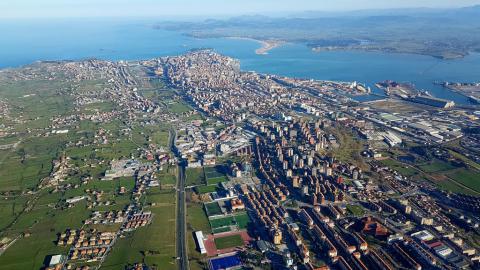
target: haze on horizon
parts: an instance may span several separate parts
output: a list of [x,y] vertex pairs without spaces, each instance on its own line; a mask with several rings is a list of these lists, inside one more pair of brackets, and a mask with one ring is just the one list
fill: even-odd
[[226,0],[137,0],[133,3],[128,0],[84,0],[80,1],[72,0],[5,0],[0,2],[0,18],[61,18],[84,17],[171,17],[179,16],[184,17],[200,17],[220,15],[227,16],[246,14],[269,14],[282,13],[286,14],[304,11],[347,11],[369,9],[415,8],[419,7],[436,8],[452,8],[479,5],[480,0],[387,0],[305,0]]

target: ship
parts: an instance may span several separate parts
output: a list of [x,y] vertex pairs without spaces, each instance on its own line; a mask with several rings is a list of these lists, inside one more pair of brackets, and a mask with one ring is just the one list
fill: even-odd
[[468,96],[469,101],[475,104],[480,104],[480,98],[473,96]]

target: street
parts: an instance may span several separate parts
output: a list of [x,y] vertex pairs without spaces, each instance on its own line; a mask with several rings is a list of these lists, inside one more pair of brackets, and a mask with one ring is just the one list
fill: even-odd
[[178,165],[179,172],[177,184],[177,226],[176,230],[177,234],[177,245],[176,243],[177,251],[177,258],[179,262],[179,270],[188,270],[188,258],[186,246],[186,230],[185,193],[185,168],[183,164]]

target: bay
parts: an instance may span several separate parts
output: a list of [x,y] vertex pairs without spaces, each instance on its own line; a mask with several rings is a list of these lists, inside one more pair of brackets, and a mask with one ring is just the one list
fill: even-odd
[[[452,100],[460,104],[469,104],[468,98],[433,84],[436,81],[449,81],[472,82],[480,81],[480,54],[472,54],[462,59],[444,60],[422,55],[356,51],[338,51],[314,52],[304,45],[290,43],[272,50],[266,55],[256,55],[255,50],[261,45],[253,40],[221,38],[197,39],[174,32],[154,29],[154,24],[163,19],[93,19],[17,20],[0,20],[0,68],[22,66],[36,61],[51,60],[76,60],[90,58],[110,60],[139,60],[171,55],[178,55],[195,48],[211,48],[220,53],[239,59],[243,70],[248,70],[285,76],[340,81],[358,81],[371,87],[375,94],[383,94],[373,86],[377,82],[389,79],[401,82],[413,82],[418,88],[429,91],[434,96]],[[360,100],[367,100],[373,97],[364,97]]]

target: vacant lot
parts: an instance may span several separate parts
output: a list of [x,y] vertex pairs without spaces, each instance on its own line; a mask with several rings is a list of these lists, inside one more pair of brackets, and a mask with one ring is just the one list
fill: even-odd
[[405,176],[412,176],[418,174],[418,173],[414,168],[409,165],[405,165],[400,162],[393,159],[386,159],[381,161],[382,164],[389,167],[394,170],[398,171],[400,173]]
[[190,106],[182,102],[170,102],[172,103],[168,104],[168,110],[173,113],[179,114],[191,111],[192,109]]
[[473,169],[469,170],[465,169],[457,169],[459,170],[454,170],[447,173],[447,175],[459,183],[472,189],[476,191],[476,192],[480,192],[480,172],[477,171]]
[[451,170],[457,168],[449,163],[442,161],[433,161],[433,162],[420,165],[419,166],[420,169],[425,172],[430,173],[445,171]]
[[197,186],[196,189],[199,194],[202,194],[209,193],[217,191],[218,186],[216,185],[209,185],[207,186]]
[[210,229],[209,221],[207,217],[203,208],[202,204],[193,203],[189,203],[187,207],[187,227],[193,231],[203,231],[204,233],[208,233]]
[[189,186],[202,185],[206,184],[205,179],[203,168],[187,168],[186,171],[186,186]]

